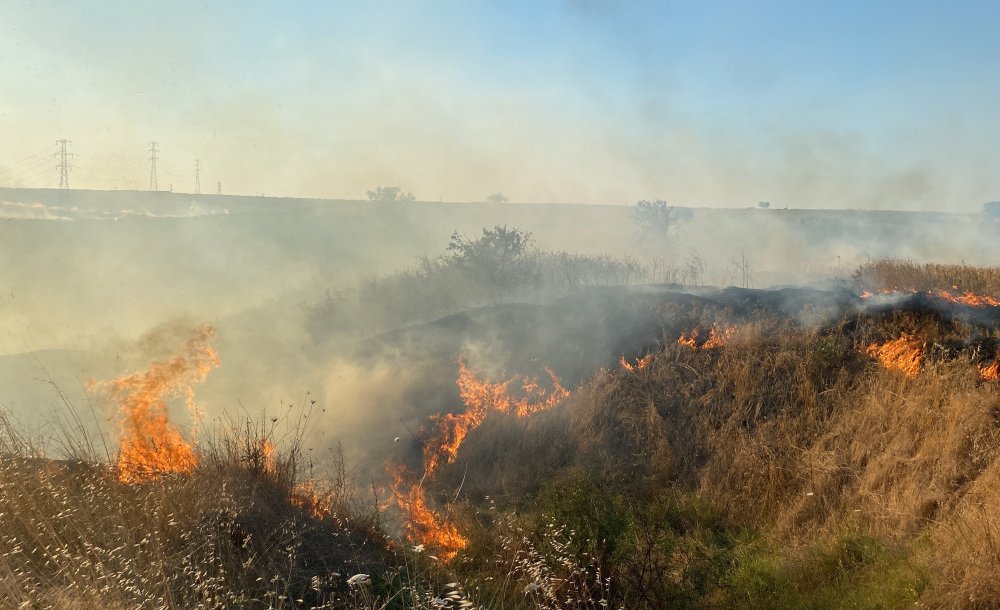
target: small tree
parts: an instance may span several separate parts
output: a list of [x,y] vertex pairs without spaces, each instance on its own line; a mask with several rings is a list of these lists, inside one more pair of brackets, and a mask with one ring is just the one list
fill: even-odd
[[508,198],[500,192],[499,192],[488,195],[485,202],[495,204],[507,202]]
[[676,220],[673,206],[668,205],[666,201],[660,200],[642,200],[636,203],[634,214],[634,220],[637,226],[638,233],[644,236],[661,236],[667,233]]
[[407,192],[403,192],[401,188],[397,186],[390,186],[388,187],[378,186],[373,190],[367,190],[367,196],[370,201],[381,202],[408,202],[415,201],[415,196],[411,193]]
[[758,208],[763,209],[767,209],[770,207],[771,203],[768,201],[759,201],[757,205],[758,205]]
[[496,226],[492,229],[483,229],[482,236],[473,240],[455,231],[447,248],[449,262],[463,268],[479,281],[483,282],[496,302],[498,295],[506,295],[513,289],[525,284],[530,284],[535,280],[526,255],[532,243],[531,234],[514,228],[509,230],[506,226]]

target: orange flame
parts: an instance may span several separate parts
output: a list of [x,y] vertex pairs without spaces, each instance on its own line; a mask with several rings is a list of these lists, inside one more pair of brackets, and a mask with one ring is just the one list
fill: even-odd
[[428,506],[424,486],[420,483],[407,485],[404,480],[408,478],[404,469],[400,468],[393,475],[394,479],[392,485],[398,505],[405,514],[404,531],[408,539],[434,549],[440,559],[448,562],[467,546],[468,542],[455,526],[449,523]]
[[960,294],[954,294],[943,290],[939,290],[933,294],[940,298],[956,303],[962,304],[973,307],[996,307],[1000,306],[1000,300],[990,296],[984,295],[977,295],[970,291]]
[[216,333],[213,328],[204,325],[186,343],[182,353],[166,361],[154,362],[144,371],[129,374],[109,382],[90,382],[89,387],[104,391],[119,405],[122,433],[117,464],[118,479],[123,483],[132,484],[148,482],[166,474],[191,472],[197,466],[197,457],[193,446],[185,440],[178,428],[169,421],[167,399],[183,397],[191,412],[197,414],[193,385],[203,382],[210,370],[220,365],[217,354],[209,343]]
[[991,363],[978,366],[982,379],[989,381],[1000,381],[1000,352],[999,350]]
[[315,480],[311,478],[294,486],[290,498],[291,504],[302,509],[315,518],[321,520],[332,516],[334,512],[335,489],[320,489]]
[[[423,478],[419,481],[402,467],[394,469],[392,486],[397,502],[407,518],[404,528],[409,539],[436,549],[440,557],[447,561],[456,555],[466,544],[466,540],[453,525],[448,523],[428,506],[422,482],[431,477],[441,464],[454,462],[463,441],[469,433],[483,423],[490,412],[508,413],[518,417],[526,417],[553,407],[570,395],[553,371],[545,369],[550,379],[551,389],[547,390],[538,383],[537,379],[519,376],[501,383],[493,383],[479,379],[466,365],[464,357],[459,357],[459,375],[456,381],[465,410],[460,413],[444,413],[429,417],[429,431],[425,430],[427,438],[423,448]],[[512,396],[510,389],[516,384],[520,386],[519,398]]]
[[923,343],[912,335],[905,333],[896,339],[882,343],[873,343],[864,350],[866,354],[878,360],[887,369],[900,371],[908,377],[913,378],[919,373],[923,360]]
[[700,329],[696,328],[687,333],[682,332],[677,342],[680,345],[686,346],[692,349],[697,349],[697,341]]
[[[942,299],[954,303],[978,308],[987,307],[1000,307],[1000,299],[986,295],[978,295],[969,290],[962,293],[958,292],[957,287],[953,287],[954,292],[941,289],[927,291],[923,294],[936,298]],[[914,288],[909,289],[882,289],[878,290],[878,294],[888,295],[899,294],[916,294],[920,291]],[[874,296],[871,291],[865,290],[859,295],[863,300]]]
[[644,369],[650,364],[653,358],[653,354],[650,353],[636,360],[635,364],[630,364],[625,358],[623,354],[619,361],[621,366],[628,371],[633,372]]
[[702,349],[712,349],[724,346],[733,336],[735,333],[735,327],[730,326],[719,328],[713,324],[708,340],[702,345]]
[[[724,346],[735,334],[736,330],[736,326],[719,326],[714,323],[710,330],[708,338],[701,343],[700,349],[714,349]],[[698,340],[700,335],[700,326],[687,333],[682,332],[677,342],[680,345],[686,346],[695,349],[699,348]]]
[[[469,432],[479,426],[485,419],[489,412],[496,411],[513,414],[518,417],[524,417],[551,408],[569,395],[569,391],[562,387],[560,380],[551,370],[545,369],[550,378],[552,389],[548,392],[540,386],[535,378],[517,377],[501,383],[492,383],[478,379],[466,365],[463,357],[459,361],[459,376],[456,382],[459,389],[459,394],[466,409],[460,413],[447,413],[431,416],[430,421],[435,428],[423,449],[426,475],[433,473],[442,461],[449,463],[454,461],[460,446]],[[510,394],[510,389],[516,382],[521,385],[521,397],[515,399]]]

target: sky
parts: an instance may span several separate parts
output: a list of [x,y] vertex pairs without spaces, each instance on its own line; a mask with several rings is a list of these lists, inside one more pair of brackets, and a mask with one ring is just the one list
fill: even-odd
[[195,159],[201,160],[201,191],[239,194],[360,199],[373,187],[397,185],[424,201],[479,201],[498,191],[513,201],[630,204],[641,199],[662,199],[676,205],[742,207],[766,200],[774,207],[976,211],[984,201],[1000,199],[1000,36],[1000,4],[992,2],[812,1],[599,2],[595,0],[558,1],[174,2],[95,0],[85,3],[1,0],[0,19],[0,186],[58,187],[55,140],[72,140],[71,188],[148,189],[150,141],[159,142],[158,187],[193,192]]

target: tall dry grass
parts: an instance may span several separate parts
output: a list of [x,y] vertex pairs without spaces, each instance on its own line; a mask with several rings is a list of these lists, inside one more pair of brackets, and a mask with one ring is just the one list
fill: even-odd
[[854,279],[862,289],[874,291],[884,290],[903,291],[935,291],[939,290],[965,292],[1000,298],[1000,267],[981,267],[965,265],[926,263],[917,263],[912,261],[891,259],[881,259],[864,264],[854,274]]
[[[132,608],[174,610],[194,608],[345,608],[426,607],[410,592],[390,585],[408,565],[381,530],[374,510],[365,511],[350,494],[342,474],[323,486],[303,486],[302,452],[294,437],[287,443],[278,442],[261,423],[225,426],[199,446],[200,467],[191,476],[170,476],[141,486],[120,484],[109,464],[46,457],[5,418],[0,445],[0,595],[5,608]],[[349,581],[356,574],[365,574],[366,581]],[[275,442],[276,451],[264,450],[267,442]]]

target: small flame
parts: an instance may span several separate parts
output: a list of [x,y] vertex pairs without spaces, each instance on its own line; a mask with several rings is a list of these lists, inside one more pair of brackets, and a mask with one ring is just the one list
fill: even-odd
[[[423,450],[423,475],[421,479],[399,467],[394,469],[392,488],[398,504],[408,519],[404,527],[409,540],[437,549],[439,556],[446,561],[454,556],[466,545],[466,541],[452,524],[448,523],[428,506],[422,483],[430,478],[442,463],[451,463],[456,459],[460,446],[469,433],[483,423],[490,412],[503,412],[522,418],[551,408],[570,395],[550,368],[545,370],[550,379],[551,389],[547,390],[539,384],[537,379],[519,376],[498,384],[478,379],[466,364],[463,356],[458,359],[459,375],[456,381],[465,410],[460,413],[443,413],[429,418],[429,431],[425,430],[426,439]],[[511,395],[511,387],[520,386],[519,398]]]
[[720,328],[714,325],[713,326],[708,339],[701,348],[706,349],[712,349],[724,346],[733,336],[735,333],[735,327],[729,326]]
[[677,340],[678,345],[686,346],[692,349],[697,349],[697,341],[700,329],[696,328],[687,333],[682,332]]
[[193,385],[203,382],[209,372],[220,364],[217,354],[209,344],[216,334],[213,328],[204,325],[186,343],[182,353],[166,361],[154,362],[144,371],[129,374],[109,382],[90,382],[88,387],[107,393],[112,400],[118,404],[121,421],[121,437],[117,465],[118,478],[122,483],[133,484],[149,482],[165,474],[183,474],[192,472],[198,463],[193,445],[185,440],[179,429],[169,421],[167,399],[183,398],[190,411],[195,415],[199,413],[194,398]]
[[[736,330],[736,326],[720,326],[714,323],[709,332],[708,338],[701,343],[700,349],[713,349],[723,347],[735,334]],[[677,342],[680,345],[686,346],[692,349],[699,349],[698,339],[701,333],[700,326],[686,333],[682,332]]]
[[982,379],[989,381],[1000,381],[1000,351],[999,349],[992,362],[983,365],[979,365],[979,371]]
[[913,378],[917,376],[921,368],[923,360],[923,343],[911,334],[903,333],[899,338],[882,343],[873,343],[864,350],[866,354],[878,360],[887,369],[900,371],[908,377]]
[[314,479],[310,478],[294,486],[290,499],[291,504],[302,509],[318,520],[322,520],[333,515],[334,499],[334,489],[321,490]]
[[619,361],[621,366],[626,370],[632,372],[644,369],[650,364],[653,358],[653,354],[650,353],[636,360],[635,364],[630,364],[625,358],[623,354]]

